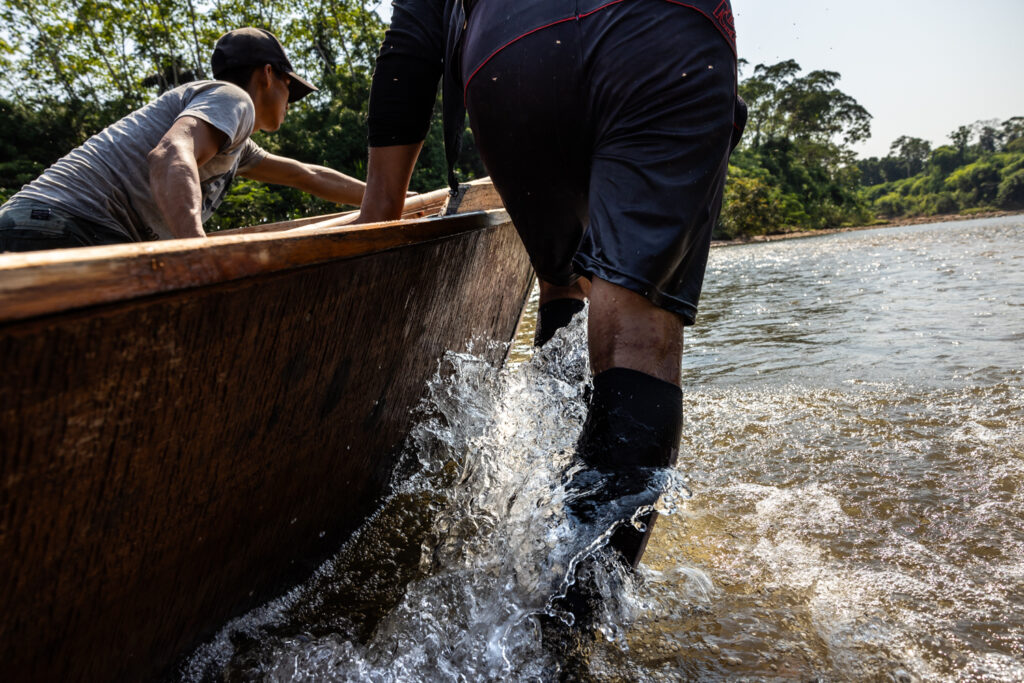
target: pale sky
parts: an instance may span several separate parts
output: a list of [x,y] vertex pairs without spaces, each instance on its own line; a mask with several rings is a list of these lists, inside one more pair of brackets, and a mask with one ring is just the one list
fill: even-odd
[[1016,115],[1024,116],[1024,0],[846,0],[842,2],[813,2],[809,0],[733,0],[740,56],[752,63],[773,63],[793,58],[807,71],[819,69],[838,71],[843,77],[837,86],[853,97],[873,115],[871,140],[856,149],[861,156],[885,156],[892,141],[903,134],[927,139],[935,145],[948,143],[947,134],[957,127],[983,118],[1004,120]]

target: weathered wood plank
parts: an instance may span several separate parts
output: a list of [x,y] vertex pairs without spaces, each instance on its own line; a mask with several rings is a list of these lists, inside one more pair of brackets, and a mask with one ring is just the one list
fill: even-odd
[[453,195],[449,195],[445,204],[440,211],[441,215],[451,215],[489,209],[503,206],[500,196],[488,177],[460,185],[459,190]]
[[208,236],[223,236],[247,234],[255,234],[267,232],[278,232],[295,228],[302,227],[332,219],[350,216],[354,218],[358,216],[359,211],[346,211],[316,216],[311,216],[285,221],[280,221],[253,225],[231,229],[222,230],[208,233]]
[[0,321],[16,320],[105,303],[277,272],[340,259],[346,259],[501,224],[507,218],[501,210],[434,219],[332,228],[307,227],[276,233],[211,237],[205,240],[179,240],[0,255]]
[[[252,234],[264,232],[274,232],[309,226],[315,224],[324,224],[320,227],[336,227],[349,224],[358,217],[359,210],[338,213],[244,227],[212,233],[218,235]],[[447,188],[431,192],[415,195],[407,199],[402,214],[402,219],[411,219],[438,214],[447,204],[450,192]],[[482,179],[465,185],[459,190],[462,194],[471,185],[485,186],[490,187],[489,179]],[[480,201],[478,209],[468,209],[460,212],[465,213],[472,210],[490,209],[501,206],[500,201],[486,205]],[[470,190],[475,194],[477,190]]]

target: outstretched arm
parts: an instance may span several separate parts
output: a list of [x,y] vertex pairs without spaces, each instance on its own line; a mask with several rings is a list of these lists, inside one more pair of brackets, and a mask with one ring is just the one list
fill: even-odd
[[325,200],[343,204],[358,206],[362,203],[366,186],[363,182],[327,167],[304,163],[290,158],[269,154],[259,163],[239,175],[262,182],[283,185],[296,188]]
[[202,225],[202,197],[198,169],[215,155],[227,140],[226,135],[206,122],[192,116],[183,116],[177,120],[148,155],[150,188],[168,229],[175,238],[206,237]]

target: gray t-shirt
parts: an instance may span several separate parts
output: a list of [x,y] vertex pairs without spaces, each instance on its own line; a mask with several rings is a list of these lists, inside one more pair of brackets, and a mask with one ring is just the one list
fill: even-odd
[[204,121],[226,134],[228,140],[219,152],[199,169],[202,195],[202,221],[206,221],[220,203],[235,174],[258,165],[268,154],[248,138],[254,129],[255,112],[249,94],[233,84],[217,81],[197,81],[176,88],[103,130],[51,166],[38,178],[22,188],[11,199],[28,198],[64,209],[74,215],[115,229],[138,241],[173,238],[151,193],[147,156],[179,117],[191,116]]

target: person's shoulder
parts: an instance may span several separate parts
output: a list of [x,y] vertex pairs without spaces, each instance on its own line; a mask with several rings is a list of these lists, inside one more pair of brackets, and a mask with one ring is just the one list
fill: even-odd
[[191,116],[204,121],[228,136],[228,142],[221,151],[236,151],[253,131],[255,119],[255,107],[248,93],[236,85],[223,81],[206,80],[208,81],[195,81],[175,89],[176,95],[181,99],[178,117]]
[[200,97],[204,99],[222,99],[227,103],[248,105],[249,107],[253,106],[250,96],[245,90],[234,84],[225,81],[211,80],[198,80],[179,86],[173,90],[181,98],[183,102],[187,103]]
[[228,94],[234,97],[243,97],[249,100],[249,95],[244,89],[237,85],[226,81],[214,80],[202,80],[200,81],[194,81],[191,85],[198,90],[213,92],[219,92]]

